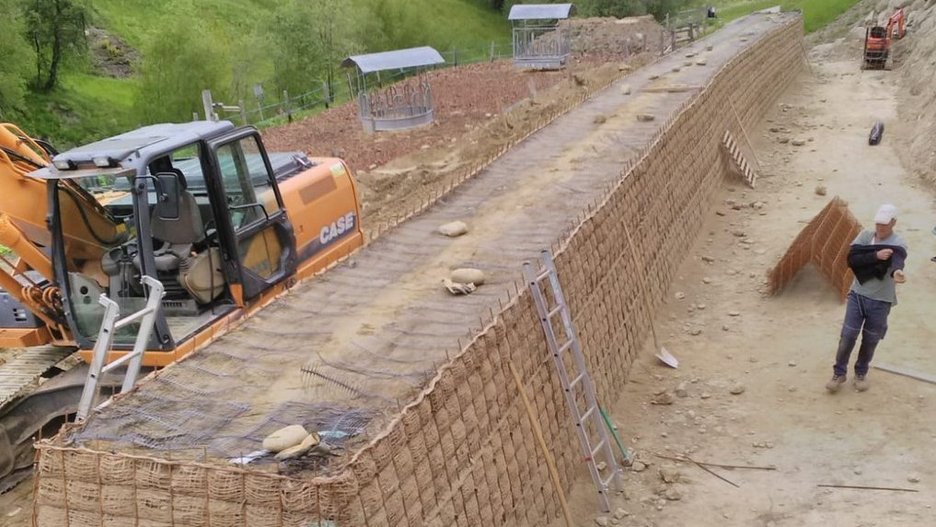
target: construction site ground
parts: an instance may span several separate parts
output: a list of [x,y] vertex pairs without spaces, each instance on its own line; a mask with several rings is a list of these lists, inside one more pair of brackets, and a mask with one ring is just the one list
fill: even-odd
[[[525,141],[421,215],[398,226],[352,257],[351,261],[300,287],[222,339],[141,385],[135,393],[90,418],[74,439],[93,448],[103,448],[222,462],[259,450],[263,437],[279,427],[299,421],[318,430],[353,433],[363,428],[366,433],[344,445],[348,451],[382,428],[459,345],[459,341],[515,289],[521,264],[558,239],[588,204],[602,196],[607,186],[616,180],[624,163],[683,102],[693,95],[751,36],[762,34],[781,21],[762,16],[745,25],[732,25],[692,49],[701,57],[687,64],[682,52],[637,71]],[[458,267],[477,267],[486,273],[485,283],[472,295],[454,298],[442,288],[441,280]],[[289,474],[323,473],[341,464],[340,458],[323,467],[320,460],[298,462],[286,469]],[[466,221],[471,231],[460,238],[447,238],[434,232],[440,225],[456,220]],[[257,470],[278,470],[269,456],[255,463]],[[637,120],[638,113],[659,116],[654,122]]]
[[[878,204],[889,200],[902,209],[897,228],[910,245],[908,283],[899,289],[900,304],[892,313],[887,338],[880,344],[875,360],[936,376],[936,359],[929,353],[935,330],[926,322],[936,285],[933,190],[906,175],[893,142],[912,133],[916,123],[897,121],[898,89],[894,71],[860,72],[857,58],[820,46],[810,54],[811,65],[759,128],[748,130],[762,167],[756,191],[729,180],[655,322],[660,343],[681,360],[676,371],[658,363],[651,341],[613,405],[613,417],[639,461],[626,475],[624,492],[615,496],[614,514],[600,515],[584,469],[569,500],[580,525],[608,524],[640,526],[926,525],[931,522],[934,485],[934,385],[872,369],[870,392],[858,393],[849,387],[834,396],[825,393],[844,308],[822,277],[808,269],[777,298],[763,295],[765,276],[803,226],[836,194],[847,200],[858,219],[868,225]],[[519,263],[550,242],[613,175],[632,152],[620,145],[638,145],[653,123],[636,123],[635,113],[655,113],[659,118],[691,93],[645,92],[644,87],[696,83],[730,53],[718,45],[754,29],[729,26],[705,42],[714,45],[707,64],[671,72],[672,65],[654,64],[633,74],[531,138],[432,210],[394,230],[355,259],[262,313],[258,319],[185,363],[216,370],[220,354],[251,361],[251,372],[237,375],[240,385],[197,385],[203,391],[224,390],[226,404],[249,398],[251,408],[238,415],[239,426],[262,423],[281,402],[329,404],[339,409],[347,400],[334,382],[310,386],[299,369],[303,364],[327,373],[357,393],[353,406],[393,410],[434,366],[487,307],[503,298],[519,276]],[[489,281],[471,296],[450,298],[438,284],[452,267],[475,266],[485,270]],[[28,484],[3,497],[0,525],[28,525],[32,514]],[[713,469],[738,487],[689,465],[665,460],[655,454],[726,464],[774,466],[774,471]],[[433,234],[437,225],[455,219],[468,221],[471,232],[453,241]],[[888,125],[882,145],[869,147],[866,135],[877,118]],[[820,483],[908,488],[918,492],[833,489]],[[671,405],[650,404],[664,388],[674,396]],[[286,311],[304,313],[300,321],[276,316]],[[151,382],[142,392],[172,387]],[[346,364],[367,364],[359,372],[349,372]],[[625,83],[634,96],[623,96]]]
[[[810,52],[810,66],[758,129],[748,130],[763,168],[756,191],[729,180],[720,197],[656,320],[660,343],[681,361],[675,370],[656,360],[651,341],[613,405],[613,417],[639,462],[626,472],[625,492],[616,496],[611,515],[598,513],[593,486],[584,471],[570,499],[573,512],[583,525],[607,524],[637,527],[679,525],[698,527],[732,525],[775,527],[807,525],[860,526],[932,525],[936,487],[936,426],[932,418],[936,405],[936,385],[872,369],[870,391],[859,393],[849,384],[834,396],[826,392],[845,307],[826,280],[809,266],[779,297],[764,296],[766,273],[780,258],[801,228],[834,196],[841,196],[864,226],[870,225],[877,207],[887,201],[901,209],[896,229],[910,245],[906,284],[898,287],[899,305],[892,310],[887,336],[878,347],[873,363],[900,367],[936,378],[936,357],[932,352],[936,329],[931,322],[936,291],[936,239],[931,232],[936,219],[932,188],[906,172],[896,144],[913,133],[919,122],[898,120],[898,83],[895,71],[860,71],[860,41],[853,39],[833,45],[821,44]],[[662,459],[659,455],[723,464],[776,467],[775,471],[710,468],[737,487],[691,464]],[[884,120],[887,130],[880,146],[868,146],[868,134],[875,120]],[[828,488],[819,484],[904,488],[913,492]],[[672,396],[672,405],[652,404],[664,389]]]

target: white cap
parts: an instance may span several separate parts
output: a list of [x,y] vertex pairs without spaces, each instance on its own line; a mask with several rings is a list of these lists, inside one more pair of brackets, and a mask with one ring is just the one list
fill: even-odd
[[897,217],[897,210],[895,206],[891,204],[882,204],[879,208],[874,218],[875,224],[888,224]]

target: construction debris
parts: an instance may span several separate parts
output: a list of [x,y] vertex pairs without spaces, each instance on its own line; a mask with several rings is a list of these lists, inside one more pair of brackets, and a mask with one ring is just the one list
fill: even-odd
[[477,289],[475,285],[471,283],[456,283],[447,278],[442,280],[443,285],[450,294],[457,295],[466,295],[472,293]]
[[878,120],[873,126],[869,135],[869,145],[877,145],[881,142],[884,131],[884,123]]
[[932,384],[936,384],[936,376],[890,365],[877,363],[872,365],[876,369],[903,376]]

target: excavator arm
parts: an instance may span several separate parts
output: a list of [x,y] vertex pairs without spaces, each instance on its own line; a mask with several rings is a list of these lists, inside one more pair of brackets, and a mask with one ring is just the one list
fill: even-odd
[[[46,182],[26,176],[31,172],[50,164],[50,152],[12,124],[0,124],[0,244],[7,249],[0,253],[0,287],[18,304],[28,309],[40,323],[28,327],[0,327],[0,347],[19,347],[46,344],[71,345],[72,341],[62,311],[60,292],[52,285],[54,274],[48,249],[52,242],[47,226],[48,205]],[[84,189],[75,183],[69,182],[61,186],[62,217],[66,250],[70,266],[84,269],[98,266],[105,248],[121,238],[124,229],[98,201]],[[2,306],[15,311],[19,306]]]

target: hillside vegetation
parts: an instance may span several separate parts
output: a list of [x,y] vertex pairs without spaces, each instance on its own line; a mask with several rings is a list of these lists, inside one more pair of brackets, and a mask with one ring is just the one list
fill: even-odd
[[[201,90],[210,88],[216,100],[232,105],[242,101],[253,110],[279,101],[285,91],[292,97],[318,90],[319,97],[347,90],[346,73],[338,65],[346,55],[426,45],[439,49],[450,63],[485,56],[487,49],[495,49],[500,56],[509,55],[510,26],[505,17],[513,0],[0,0],[0,31],[6,36],[0,45],[0,120],[13,121],[29,132],[65,148],[152,122],[190,120],[194,112],[202,113]],[[625,16],[651,13],[660,18],[690,6],[717,4],[721,21],[776,4],[778,0],[582,0],[576,3],[578,16]],[[779,0],[782,6],[805,9],[807,30],[818,28],[852,5],[856,0]],[[254,97],[256,85],[263,87],[263,100]],[[55,37],[64,37],[62,46],[54,46]]]
[[[0,119],[14,121],[34,135],[50,138],[62,146],[69,146],[154,121],[190,119],[193,111],[201,110],[200,91],[209,87],[219,100],[232,103],[244,97],[253,100],[253,86],[260,83],[268,94],[312,89],[330,76],[333,83],[345,78],[335,66],[345,54],[430,45],[441,51],[509,43],[509,26],[504,15],[483,0],[15,0],[0,0],[0,9],[13,15],[0,20],[5,39],[0,47],[5,59],[0,65]],[[29,42],[39,21],[53,21],[56,8],[64,3],[83,9],[82,29],[96,28],[85,44],[68,47],[54,87],[42,87],[35,77],[37,56]],[[128,62],[128,72],[117,72],[106,66],[111,62]],[[39,3],[49,10],[37,13]],[[21,43],[11,36],[24,35]]]

